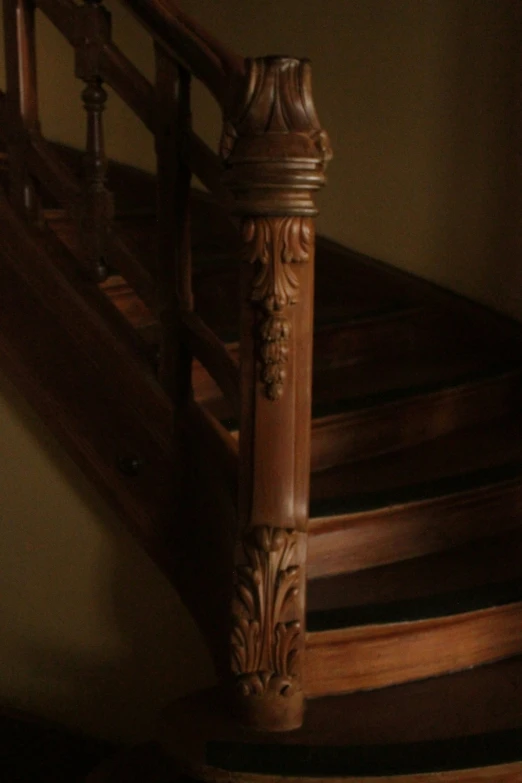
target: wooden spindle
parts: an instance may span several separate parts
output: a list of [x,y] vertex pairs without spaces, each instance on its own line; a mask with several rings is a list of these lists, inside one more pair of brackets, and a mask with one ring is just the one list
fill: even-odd
[[110,14],[100,4],[100,0],[86,0],[84,6],[78,9],[76,44],[76,76],[84,81],[86,86],[82,92],[82,98],[87,117],[86,144],[83,167],[84,196],[79,212],[79,219],[86,267],[93,279],[99,282],[105,280],[108,274],[107,259],[109,236],[114,212],[113,197],[107,187],[107,162],[104,139],[103,118],[107,97],[100,75],[104,45],[111,40]]
[[305,583],[310,457],[313,319],[314,203],[312,193],[324,184],[324,165],[331,155],[327,137],[321,129],[312,103],[309,62],[277,57],[248,61],[248,77],[241,101],[230,109],[225,124],[221,151],[228,168],[225,181],[235,196],[234,211],[241,219],[243,241],[241,335],[240,495],[239,500],[240,530],[236,560],[236,590],[232,613],[232,666],[236,708],[242,720],[260,730],[278,731],[293,729],[302,723],[304,702],[301,671],[305,628]]
[[83,162],[85,197],[84,211],[82,218],[82,233],[87,243],[85,248],[88,266],[95,280],[102,281],[107,277],[107,267],[106,260],[108,233],[113,215],[112,197],[106,187],[107,163],[105,152],[102,116],[107,98],[107,94],[102,85],[101,79],[94,77],[88,81],[82,93],[82,98],[87,117],[86,149]]
[[157,275],[159,282],[161,340],[159,370],[160,379],[172,398],[181,403],[187,399],[190,393],[191,358],[183,347],[180,338],[180,314],[193,308],[191,277],[190,197],[191,170],[184,161],[183,153],[188,141],[191,126],[190,103],[190,73],[173,60],[159,45],[155,46],[156,71],[156,88],[158,112],[156,137],[157,173],[158,265]]
[[9,126],[6,130],[9,173],[9,191],[11,202],[21,215],[32,221],[39,220],[40,208],[34,182],[29,173],[27,165],[27,145],[31,133],[39,132],[36,67],[35,30],[35,8],[32,0],[4,0],[4,23],[7,97],[7,113],[9,120]]

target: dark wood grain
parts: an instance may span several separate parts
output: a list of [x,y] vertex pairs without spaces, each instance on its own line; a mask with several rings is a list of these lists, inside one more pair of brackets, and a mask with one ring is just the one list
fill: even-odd
[[384,687],[407,681],[418,680],[516,655],[522,653],[522,637],[519,630],[522,613],[522,601],[476,611],[415,621],[382,624],[308,633],[305,660],[305,686],[307,694],[315,696]]
[[317,577],[355,571],[441,551],[477,538],[490,536],[494,532],[513,529],[519,525],[522,499],[522,484],[519,478],[490,484],[481,481],[475,489],[387,507],[312,521],[309,540],[308,572],[311,577]]

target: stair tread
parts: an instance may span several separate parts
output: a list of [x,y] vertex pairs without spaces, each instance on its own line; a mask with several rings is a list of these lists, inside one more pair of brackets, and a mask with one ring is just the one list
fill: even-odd
[[365,363],[353,367],[341,366],[317,369],[314,374],[313,395],[315,417],[323,417],[356,411],[397,401],[402,398],[435,392],[448,387],[461,385],[495,376],[522,370],[522,357],[494,357],[486,358],[482,355],[468,355],[454,351],[439,355],[427,354],[414,360],[407,356],[387,362]]
[[[398,358],[388,364],[382,363],[362,363],[353,367],[340,366],[322,367],[316,365],[313,378],[312,409],[313,426],[317,427],[334,417],[348,417],[376,410],[381,406],[445,391],[452,392],[495,379],[501,380],[522,376],[522,359],[500,357],[485,361],[484,357],[455,355],[450,359],[441,355],[437,361],[433,356],[412,363],[410,356]],[[237,429],[237,420],[230,418],[230,408],[217,386],[212,382],[202,387],[202,394],[198,397],[198,384],[204,379],[201,375],[196,380],[196,395],[200,401],[210,404],[212,412],[230,429]]]
[[312,475],[311,486],[311,517],[320,517],[359,512],[384,506],[400,505],[420,500],[472,490],[476,487],[498,482],[514,480],[522,474],[522,419],[505,417],[496,421],[446,435],[397,452],[373,457],[362,461],[343,464]]
[[438,593],[434,585],[435,594],[374,604],[365,604],[358,606],[347,606],[311,611],[307,613],[307,629],[310,633],[367,626],[391,626],[399,624],[421,622],[449,617],[502,607],[522,602],[522,576],[515,579],[471,587],[453,592]]
[[191,757],[200,754],[200,762],[230,770],[267,774],[319,776],[406,774],[429,770],[460,768],[513,762],[522,759],[522,658],[518,657],[459,673],[380,690],[320,698],[308,701],[303,728],[296,731],[275,735],[251,732],[237,726],[220,713],[219,694],[206,692],[189,697],[174,705],[166,721],[165,742]]
[[389,604],[399,601],[417,600],[425,597],[440,596],[470,589],[476,586],[492,586],[522,578],[522,530],[513,530],[498,536],[493,536],[466,544],[451,550],[357,572],[309,580],[307,587],[307,605],[310,612],[347,607],[358,607]]

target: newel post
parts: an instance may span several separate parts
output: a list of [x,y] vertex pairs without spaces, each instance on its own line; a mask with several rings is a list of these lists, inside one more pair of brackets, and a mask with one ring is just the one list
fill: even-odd
[[312,196],[325,183],[324,168],[331,155],[328,138],[320,126],[312,101],[310,63],[281,56],[247,61],[247,84],[241,97],[226,114],[221,153],[227,167],[226,183],[235,196],[234,211],[240,217],[243,246],[241,297],[241,383],[242,405],[240,427],[240,533],[235,564],[235,591],[232,612],[231,665],[233,677],[235,710],[242,721],[260,730],[281,731],[297,728],[302,722],[304,701],[301,673],[305,627],[306,534],[308,518],[310,454],[313,318],[314,221],[317,211]]

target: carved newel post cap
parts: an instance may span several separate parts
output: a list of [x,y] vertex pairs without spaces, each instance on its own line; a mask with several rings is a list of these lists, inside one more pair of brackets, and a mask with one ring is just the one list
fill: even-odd
[[246,60],[247,82],[241,98],[226,111],[220,153],[227,167],[224,180],[235,196],[234,212],[240,215],[313,216],[318,213],[313,200],[313,193],[325,184],[325,166],[332,156],[328,135],[321,127],[312,99],[310,61],[280,56]]

